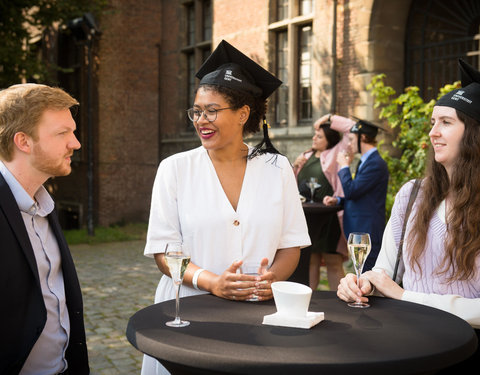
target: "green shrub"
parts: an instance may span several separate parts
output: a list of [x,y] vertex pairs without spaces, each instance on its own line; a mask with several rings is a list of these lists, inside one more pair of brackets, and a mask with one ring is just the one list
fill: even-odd
[[[367,88],[374,97],[374,108],[381,108],[379,117],[386,120],[395,133],[395,137],[392,143],[394,150],[388,150],[380,151],[389,168],[390,176],[386,203],[387,217],[389,217],[396,193],[404,183],[412,179],[422,177],[427,159],[428,152],[430,148],[430,142],[428,134],[431,128],[430,119],[435,101],[433,99],[425,103],[420,96],[418,87],[414,86],[405,88],[403,93],[396,97],[396,92],[392,87],[384,85],[385,73],[373,77]],[[440,91],[437,98],[456,88],[460,87],[460,82],[444,85]]]

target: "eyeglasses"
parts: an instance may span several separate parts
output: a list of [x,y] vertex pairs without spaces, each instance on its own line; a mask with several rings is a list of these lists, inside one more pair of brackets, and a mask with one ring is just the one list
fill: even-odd
[[190,120],[194,122],[197,122],[202,114],[203,112],[203,117],[209,122],[214,122],[217,118],[217,112],[228,109],[232,109],[232,107],[227,107],[223,108],[206,108],[202,110],[195,108],[191,108],[187,110],[187,114]]

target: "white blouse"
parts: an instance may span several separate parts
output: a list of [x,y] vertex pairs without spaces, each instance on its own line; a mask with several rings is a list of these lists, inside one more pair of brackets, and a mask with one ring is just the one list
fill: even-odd
[[[258,262],[266,256],[271,266],[277,249],[300,246],[305,247],[311,244],[293,170],[287,158],[281,155],[264,154],[248,160],[240,196],[236,212],[232,207],[222,187],[206,149],[200,147],[195,149],[170,156],[161,162],[154,182],[146,247],[144,254],[152,257],[156,253],[163,253],[167,242],[181,240],[188,247],[191,254],[191,262],[216,274],[221,274],[236,260],[247,262]],[[155,299],[156,303],[176,297],[170,277],[161,277]],[[186,286],[181,286],[181,296],[204,293]]]

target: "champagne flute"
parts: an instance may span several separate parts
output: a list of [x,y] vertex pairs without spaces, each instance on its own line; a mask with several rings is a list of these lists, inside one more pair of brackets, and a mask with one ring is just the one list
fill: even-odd
[[314,194],[315,190],[322,186],[318,183],[318,179],[314,177],[310,177],[309,182],[308,180],[307,185],[310,189],[311,193],[310,203],[314,203]]
[[[365,262],[370,252],[371,248],[371,244],[370,235],[367,233],[358,232],[354,232],[349,234],[347,245],[348,245],[349,254],[351,258],[356,272],[357,278],[357,285],[360,289],[360,277]],[[358,308],[367,308],[371,306],[367,303],[359,302],[348,303],[348,306]]]
[[168,267],[173,284],[176,291],[176,308],[175,319],[172,321],[166,322],[166,325],[172,327],[183,327],[187,326],[191,323],[188,321],[181,320],[179,314],[179,298],[180,288],[183,281],[184,273],[190,261],[190,255],[187,248],[180,242],[174,242],[166,244],[165,255],[165,260]]

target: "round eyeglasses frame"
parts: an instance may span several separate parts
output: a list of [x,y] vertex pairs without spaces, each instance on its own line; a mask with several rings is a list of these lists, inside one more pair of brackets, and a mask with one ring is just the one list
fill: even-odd
[[192,122],[198,122],[198,121],[202,115],[207,121],[211,123],[215,121],[217,118],[218,112],[224,110],[229,109],[233,109],[233,107],[227,107],[223,108],[207,108],[203,110],[195,109],[196,108],[191,108],[187,110],[187,114],[189,118]]

